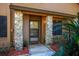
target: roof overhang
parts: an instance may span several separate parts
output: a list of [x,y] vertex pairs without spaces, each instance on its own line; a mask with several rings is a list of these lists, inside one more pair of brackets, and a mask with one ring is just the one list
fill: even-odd
[[64,17],[75,18],[77,16],[75,15],[63,13],[52,11],[45,10],[32,8],[20,6],[10,4],[12,5],[8,6],[11,8],[9,9],[19,10],[23,11],[27,11],[32,12],[45,14],[50,15],[63,16]]

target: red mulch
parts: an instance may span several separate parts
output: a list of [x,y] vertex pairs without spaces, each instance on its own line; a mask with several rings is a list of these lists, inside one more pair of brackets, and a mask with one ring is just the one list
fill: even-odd
[[51,46],[52,49],[56,51],[60,50],[59,49],[59,45],[57,43],[53,43]]
[[23,50],[19,51],[15,50],[15,48],[11,48],[8,55],[11,56],[16,56],[25,54],[29,54],[29,52],[28,48],[24,47]]

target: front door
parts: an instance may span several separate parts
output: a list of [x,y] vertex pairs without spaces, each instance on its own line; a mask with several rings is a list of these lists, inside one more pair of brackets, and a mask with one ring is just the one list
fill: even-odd
[[31,16],[30,19],[30,24],[29,22],[30,26],[30,31],[29,35],[30,33],[29,37],[30,35],[30,41],[29,39],[30,42],[28,43],[32,44],[36,44],[40,43],[39,39],[40,41],[40,17],[36,16]]

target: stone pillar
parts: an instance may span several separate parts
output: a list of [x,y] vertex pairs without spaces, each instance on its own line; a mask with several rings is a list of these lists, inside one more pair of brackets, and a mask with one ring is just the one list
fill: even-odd
[[18,50],[22,50],[23,46],[23,15],[21,11],[15,11],[14,18],[14,41],[15,49]]
[[46,45],[49,44],[53,43],[52,42],[53,36],[52,32],[53,30],[52,26],[53,27],[52,17],[53,18],[52,16],[47,16],[46,19],[46,30],[45,41]]

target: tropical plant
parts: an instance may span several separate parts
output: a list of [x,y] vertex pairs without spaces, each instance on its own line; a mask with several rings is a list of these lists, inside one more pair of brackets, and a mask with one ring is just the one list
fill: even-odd
[[66,24],[64,24],[66,30],[70,30],[70,34],[73,41],[74,40],[75,43],[79,45],[79,24],[77,20],[71,20]]
[[[76,50],[78,50],[79,44],[79,23],[77,19],[73,20],[69,20],[69,22],[65,24],[64,25],[64,29],[69,31],[69,36],[70,38],[68,39],[72,41],[67,43],[69,44],[66,45],[66,49],[70,50],[69,52],[72,54],[72,52],[75,56],[77,54],[78,56],[79,53],[75,53],[79,51]],[[71,49],[72,49],[73,50],[71,50]],[[73,53],[73,51],[74,51],[74,52]]]

